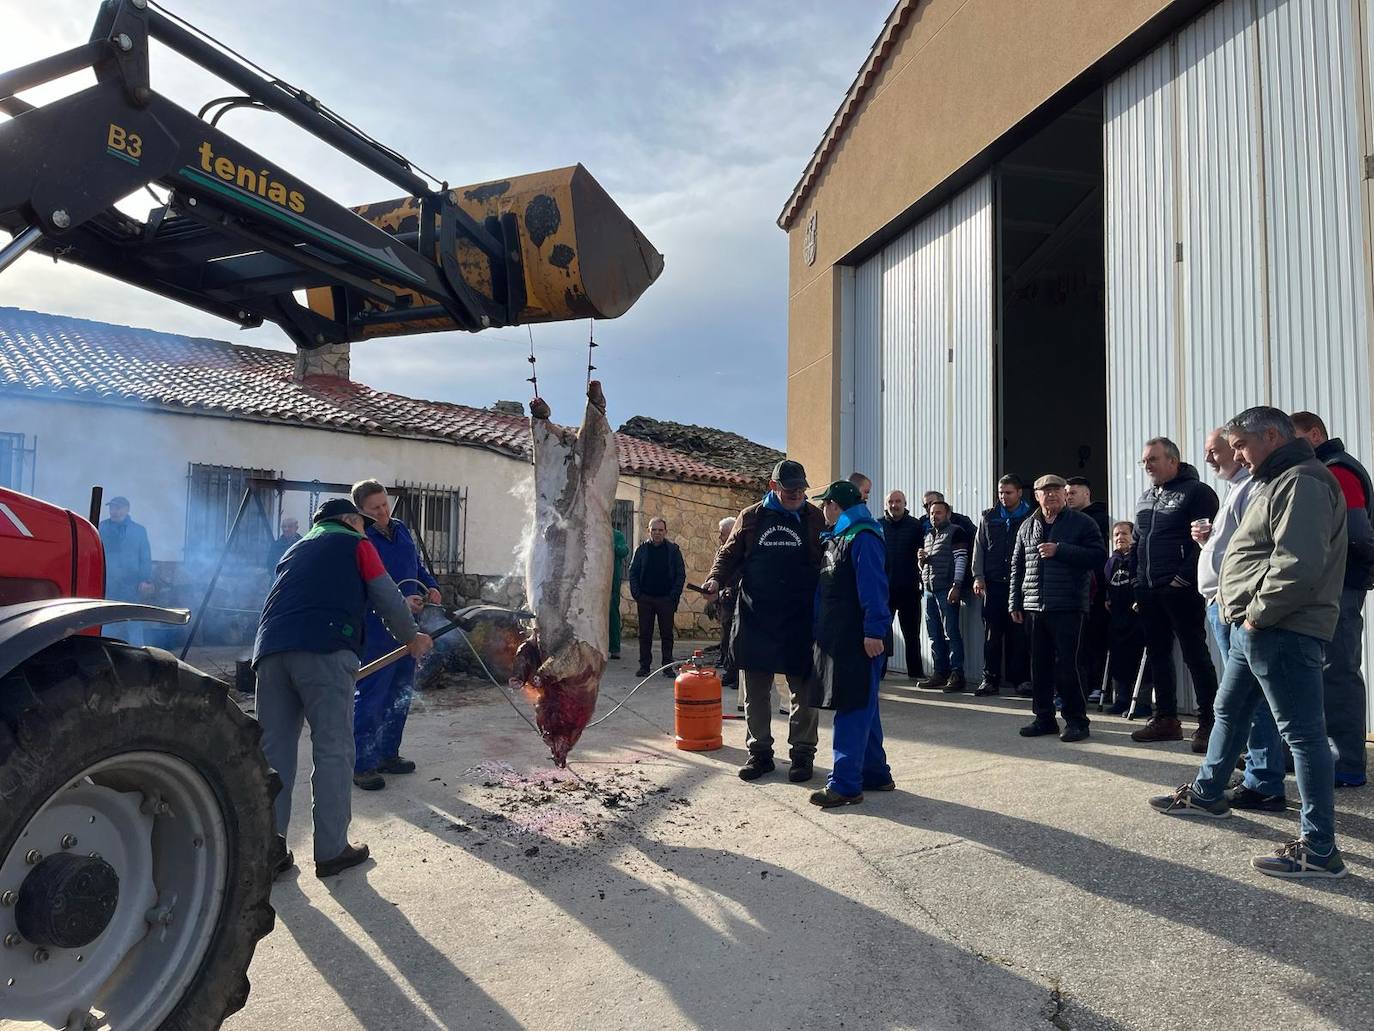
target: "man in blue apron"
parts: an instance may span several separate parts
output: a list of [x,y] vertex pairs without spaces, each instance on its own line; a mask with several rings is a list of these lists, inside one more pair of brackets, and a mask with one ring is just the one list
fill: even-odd
[[774,770],[771,701],[773,679],[778,673],[786,676],[790,697],[789,742],[791,765],[788,780],[799,783],[811,780],[818,735],[818,710],[808,704],[805,686],[811,669],[813,604],[823,551],[820,536],[825,524],[820,510],[806,501],[806,472],[800,463],[784,459],[774,467],[765,498],[740,513],[727,541],[719,550],[704,587],[710,597],[738,579],[739,586],[730,646],[732,657],[744,681],[749,758],[738,775],[749,782]]
[[[354,722],[356,751],[354,784],[364,790],[379,790],[385,786],[384,774],[407,774],[415,772],[416,764],[398,753],[414,689],[416,662],[409,656],[359,681],[355,695]],[[354,504],[373,522],[367,529],[367,536],[376,549],[388,573],[406,598],[412,614],[419,615],[426,601],[437,605],[442,601],[437,582],[421,560],[415,541],[405,524],[391,516],[387,489],[377,480],[363,480],[352,488]],[[364,665],[398,647],[398,642],[371,608],[366,617]]]

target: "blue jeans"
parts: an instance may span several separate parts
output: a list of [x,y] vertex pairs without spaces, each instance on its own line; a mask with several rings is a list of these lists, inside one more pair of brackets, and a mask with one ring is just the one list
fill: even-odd
[[865,789],[872,789],[888,783],[892,780],[883,745],[883,737],[878,708],[878,697],[883,661],[880,657],[871,660],[869,692],[866,705],[858,709],[837,711],[834,718],[833,739],[833,771],[828,779],[828,787],[839,794],[853,796]]
[[1301,800],[1300,823],[1302,835],[1314,852],[1325,855],[1334,847],[1334,765],[1326,734],[1323,701],[1324,644],[1315,637],[1277,628],[1250,631],[1235,626],[1230,635],[1230,650],[1215,705],[1216,717],[1207,752],[1192,788],[1202,800],[1216,800],[1222,795],[1253,722],[1256,709],[1266,701],[1277,718],[1277,724],[1294,757],[1296,779]]
[[936,674],[947,674],[953,671],[962,672],[964,665],[964,652],[960,624],[961,605],[950,605],[947,590],[942,592],[925,591],[925,626],[932,645],[933,669]]
[[[1254,716],[1247,743],[1247,759],[1243,783],[1252,790],[1270,796],[1284,796],[1285,768],[1281,735],[1269,706],[1266,702],[1255,706]],[[1207,608],[1208,622],[1225,664],[1231,649],[1232,627],[1220,618],[1218,607],[1214,601]]]

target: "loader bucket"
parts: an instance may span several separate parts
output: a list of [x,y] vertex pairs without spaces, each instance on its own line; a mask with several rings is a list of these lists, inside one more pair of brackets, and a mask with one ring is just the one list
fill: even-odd
[[[664,259],[583,166],[579,165],[452,189],[453,201],[499,239],[502,223],[516,230],[523,281],[523,302],[514,321],[518,323],[551,322],[585,318],[614,318],[626,312],[662,272]],[[419,232],[421,200],[409,197],[364,205],[353,209],[365,219],[394,235]],[[459,329],[449,317],[387,321],[384,309],[369,302],[369,315],[361,336],[373,337]],[[492,264],[485,254],[464,237],[459,237],[456,258],[464,282],[483,297],[494,299]],[[330,288],[309,289],[308,306],[325,317],[336,318]],[[431,300],[399,284],[385,283],[414,308],[431,304]]]

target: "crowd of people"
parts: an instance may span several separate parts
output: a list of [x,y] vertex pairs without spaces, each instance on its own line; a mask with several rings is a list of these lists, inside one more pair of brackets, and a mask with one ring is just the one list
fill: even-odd
[[[923,516],[908,511],[906,492],[893,488],[876,520],[866,504],[872,481],[861,472],[831,484],[808,504],[806,471],[794,460],[776,464],[763,499],[721,526],[721,543],[703,589],[720,603],[726,630],[722,665],[743,683],[749,757],[738,776],[751,782],[775,771],[770,702],[774,676],[784,676],[789,690],[789,781],[812,780],[820,708],[835,709],[833,773],[810,801],[828,809],[862,802],[864,790],[892,790],[878,711],[879,684],[894,650],[892,625],[899,626],[915,687],[952,693],[967,691],[960,612],[971,596],[982,601],[983,673],[972,693],[989,697],[1007,688],[1031,700],[1032,718],[1019,734],[1079,742],[1091,736],[1090,706],[1149,719],[1130,736],[1141,744],[1183,740],[1174,646],[1190,676],[1198,712],[1189,747],[1203,757],[1196,779],[1149,804],[1170,815],[1224,817],[1234,809],[1284,810],[1286,772],[1293,769],[1300,799],[1301,838],[1251,862],[1258,871],[1280,877],[1340,877],[1347,872],[1334,838],[1334,789],[1365,785],[1365,687],[1360,668],[1365,594],[1374,584],[1374,483],[1316,414],[1260,406],[1245,410],[1206,436],[1205,461],[1226,487],[1223,500],[1182,457],[1177,443],[1162,436],[1145,442],[1140,462],[1148,483],[1127,519],[1112,520],[1086,478],[1042,474],[1029,498],[1019,477],[1005,474],[996,484],[997,501],[973,523],[934,489],[923,494]],[[924,674],[918,625],[923,621],[930,647],[930,675]],[[1223,660],[1220,679],[1206,640],[1209,629]]]

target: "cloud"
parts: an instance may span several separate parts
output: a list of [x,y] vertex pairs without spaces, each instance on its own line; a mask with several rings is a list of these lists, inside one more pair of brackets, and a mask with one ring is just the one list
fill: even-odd
[[[786,340],[786,239],[773,222],[889,11],[891,0],[765,0],[668,5],[588,0],[573,5],[546,0],[500,5],[409,0],[223,4],[180,0],[176,12],[315,96],[435,174],[458,184],[582,162],[666,256],[665,274],[624,318],[596,325],[598,374],[604,379],[614,423],[639,413],[725,427],[778,447],[784,445]],[[354,347],[354,376],[385,390],[479,405],[528,395],[527,333],[513,328],[473,335],[450,333],[364,342]],[[0,302],[265,346],[288,346],[275,326],[244,333],[210,316],[79,269],[29,255],[0,277]],[[220,126],[343,203],[398,197],[399,189],[273,116],[235,111]],[[10,15],[0,43],[0,70],[83,42],[97,8],[91,0],[52,0]],[[584,323],[533,327],[541,390],[557,411],[580,412],[588,326]],[[153,88],[191,110],[228,90],[197,68],[158,46],[152,56]],[[26,96],[38,103],[73,88],[59,83]],[[151,204],[143,194],[122,207],[141,216]]]

